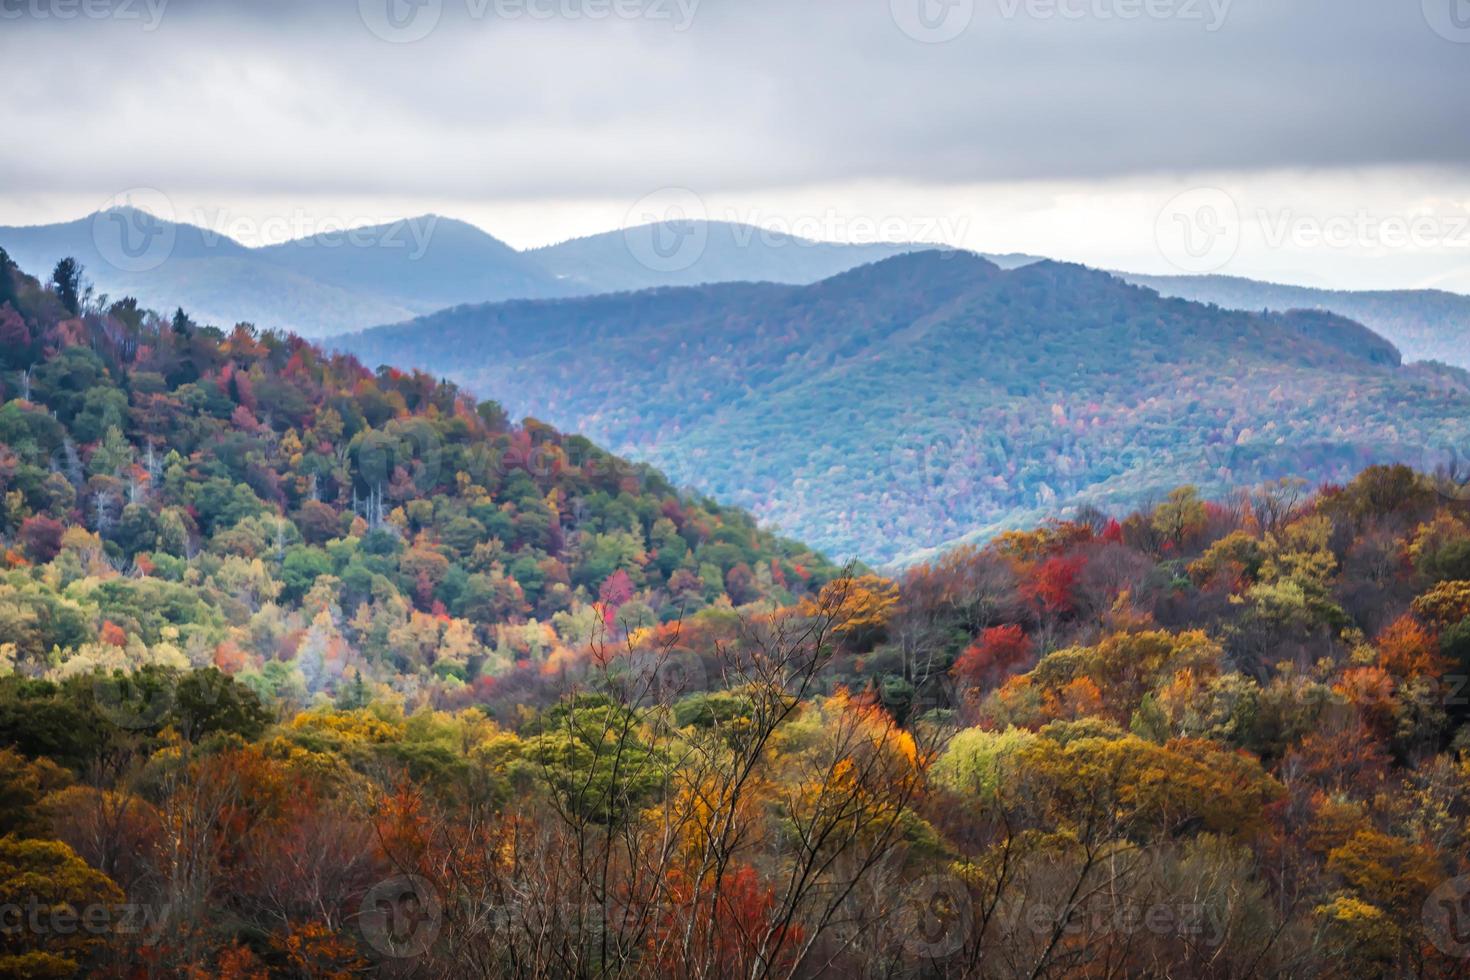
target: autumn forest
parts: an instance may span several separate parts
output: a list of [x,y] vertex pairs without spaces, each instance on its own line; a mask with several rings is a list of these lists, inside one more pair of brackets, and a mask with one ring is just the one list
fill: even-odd
[[120,978],[573,977],[1462,977],[1470,975],[1470,498],[1464,474],[1376,465],[1337,485],[1284,478],[1216,496],[1183,485],[1127,513],[1082,507],[897,570],[842,565],[638,464],[420,372],[379,368],[246,323],[225,329],[96,294],[71,260],[40,281],[0,258],[0,976]]

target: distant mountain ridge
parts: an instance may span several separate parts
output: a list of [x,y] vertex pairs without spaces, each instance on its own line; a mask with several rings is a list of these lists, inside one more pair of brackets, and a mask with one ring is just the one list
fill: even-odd
[[430,215],[347,232],[318,235],[258,249],[261,257],[331,285],[378,296],[409,309],[424,312],[464,303],[516,298],[537,298],[567,295],[569,291],[532,258],[466,222]]
[[[738,281],[807,284],[830,278],[856,266],[935,246],[909,243],[873,243],[845,244],[822,242],[755,226],[722,221],[670,221],[578,238],[527,252],[561,280],[589,293],[611,293],[659,287]],[[985,255],[1004,268],[1039,260],[1034,255]]]
[[1434,360],[1463,368],[1470,368],[1470,296],[1439,290],[1394,290],[1360,291],[1331,290],[1273,283],[1220,275],[1194,276],[1146,276],[1122,272],[1117,275],[1129,282],[1158,290],[1161,294],[1218,305],[1230,309],[1279,311],[1309,309],[1329,311],[1357,321],[1396,343],[1407,360]]
[[1404,365],[1395,346],[1355,322],[1324,313],[1250,314],[1174,299],[1082,266],[1042,261],[1007,271],[971,253],[927,251],[892,257],[810,285],[742,283],[462,307],[334,341],[366,362],[414,365],[448,377],[517,411],[580,431],[661,466],[679,480],[736,502],[839,556],[891,563],[970,535],[1021,524],[1066,503],[1126,507],[1185,481],[1215,492],[1291,473],[1319,480],[1343,479],[1370,462],[1405,460],[1425,465],[1470,446],[1470,379],[1462,372]]
[[[228,326],[240,321],[293,330],[307,336],[359,327],[365,318],[396,320],[424,311],[374,292],[363,292],[314,277],[271,258],[266,250],[250,249],[226,235],[187,223],[169,222],[134,208],[116,208],[61,225],[0,228],[0,244],[18,265],[47,273],[61,257],[72,256],[82,263],[98,292],[117,298],[133,294],[142,305],[168,310],[181,303],[199,320]],[[126,243],[131,238],[140,249],[131,255]]]
[[[23,266],[45,270],[66,254],[79,258],[99,291],[116,297],[131,294],[149,306],[181,305],[203,321],[229,325],[242,319],[265,329],[285,329],[312,339],[406,320],[462,304],[580,296],[735,281],[811,284],[861,265],[936,246],[918,243],[824,243],[751,225],[719,221],[670,221],[587,236],[521,252],[470,224],[433,214],[375,226],[338,230],[253,249],[215,230],[160,219],[132,207],[119,207],[68,223],[28,227],[0,227],[0,244]],[[1470,369],[1470,296],[1435,290],[1356,292],[1313,289],[1221,276],[1148,276],[1119,272],[1121,279],[1174,296],[1246,311],[1321,310],[1360,322],[1400,348],[1406,361],[1431,360]],[[141,264],[104,246],[118,233],[154,243]],[[1042,261],[1032,254],[982,254],[1004,270]]]
[[[550,298],[722,281],[813,282],[861,264],[931,245],[826,243],[745,225],[720,222],[667,223],[614,231],[521,252],[468,223],[432,214],[374,226],[334,231],[252,249],[224,234],[185,223],[167,221],[135,208],[119,206],[66,224],[0,228],[0,245],[23,267],[47,270],[68,254],[82,262],[98,291],[113,296],[134,295],[146,306],[182,306],[202,320],[227,325],[245,319],[263,329],[283,329],[313,338],[410,318],[464,303]],[[129,237],[144,245],[142,255],[130,255],[125,243]],[[660,237],[672,237],[676,253],[664,256]]]
[[[588,236],[529,252],[562,280],[590,293],[611,293],[666,286],[686,286],[723,281],[807,282],[828,277],[851,267],[852,246],[817,244],[801,248],[802,239],[725,222],[678,221]],[[908,250],[905,246],[856,246],[867,261],[876,260]]]

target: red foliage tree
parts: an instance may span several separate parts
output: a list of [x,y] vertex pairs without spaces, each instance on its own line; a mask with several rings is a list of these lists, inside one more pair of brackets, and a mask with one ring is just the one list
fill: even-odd
[[635,591],[631,578],[625,570],[619,569],[609,576],[602,584],[599,591],[599,600],[602,606],[605,625],[610,629],[614,626],[618,609],[632,598]]
[[956,679],[973,686],[994,686],[1015,669],[1029,662],[1033,652],[1032,643],[1019,625],[1010,624],[987,628],[978,639],[965,649],[950,670]]
[[1022,594],[1044,612],[1058,615],[1072,612],[1075,608],[1074,588],[1078,577],[1084,565],[1084,560],[1078,556],[1064,557],[1059,556],[1048,559],[1037,566],[1022,584]]
[[22,351],[29,346],[31,338],[25,322],[8,302],[0,306],[0,348],[1,356],[11,355]]

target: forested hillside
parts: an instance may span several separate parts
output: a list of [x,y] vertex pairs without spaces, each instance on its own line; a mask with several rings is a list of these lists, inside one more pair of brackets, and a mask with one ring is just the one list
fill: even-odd
[[1188,480],[1212,492],[1286,475],[1342,481],[1372,462],[1408,461],[1430,467],[1470,446],[1470,386],[1462,372],[1403,366],[1394,347],[1358,324],[1322,313],[1251,315],[1169,299],[1083,267],[1043,262],[1008,271],[967,253],[922,252],[874,263],[811,286],[734,284],[559,301],[465,307],[332,342],[371,363],[409,364],[451,377],[467,387],[656,463],[673,477],[740,505],[832,554],[879,562],[903,558],[972,534],[1023,524],[1075,503],[1132,507]]
[[359,679],[434,693],[487,684],[530,663],[538,669],[585,642],[600,615],[637,630],[712,606],[791,598],[825,582],[833,569],[812,552],[763,532],[742,512],[678,495],[660,475],[535,421],[513,425],[494,401],[479,403],[421,373],[368,372],[347,357],[329,357],[296,338],[194,324],[182,311],[165,320],[124,300],[103,311],[81,307],[64,272],[50,291],[10,267],[0,277],[4,407],[0,409],[7,579],[4,660],[20,674],[68,676],[119,664],[227,667],[266,697],[305,701]]
[[[1464,977],[1470,875],[1470,487],[1461,474],[1381,466],[1315,491],[1290,478],[1210,501],[1188,485],[1131,515],[1090,510],[948,553],[893,580],[832,567],[803,547],[756,530],[747,514],[677,495],[659,476],[533,421],[519,425],[422,374],[367,370],[294,339],[82,303],[75,267],[63,264],[45,289],[0,261],[0,481],[0,910],[0,975],[23,977],[894,977]],[[1303,339],[1296,356],[1328,364],[1364,357]]]

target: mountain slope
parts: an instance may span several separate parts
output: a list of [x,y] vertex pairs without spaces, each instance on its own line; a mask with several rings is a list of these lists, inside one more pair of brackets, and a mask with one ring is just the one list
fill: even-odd
[[336,341],[366,361],[415,364],[506,400],[509,408],[591,433],[619,449],[656,461],[676,477],[727,497],[838,555],[886,562],[1065,503],[1130,504],[1187,480],[1217,490],[1294,471],[1315,480],[1345,477],[1368,461],[1413,458],[1470,444],[1470,394],[1454,375],[1400,367],[1394,348],[1350,321],[1317,315],[1249,315],[1166,298],[1085,267],[1043,262],[1008,271],[968,253],[919,252],[888,259],[809,286],[742,283],[570,300],[465,307]]
[[285,329],[310,338],[362,327],[366,324],[405,319],[459,303],[565,295],[568,291],[534,261],[469,224],[429,215],[378,226],[331,232],[260,248],[249,248],[218,232],[188,224],[166,221],[135,208],[117,208],[62,225],[0,228],[0,244],[21,267],[47,271],[65,255],[80,260],[97,291],[115,297],[132,295],[149,308],[183,307],[201,321],[230,325],[243,320],[264,329]]
[[[329,356],[302,339],[238,327],[228,332],[126,306],[75,311],[0,255],[0,498],[0,623],[5,624],[0,674],[68,676],[123,664],[173,667],[214,662],[255,687],[299,700],[338,695],[352,678],[448,697],[474,682],[484,691],[521,661],[538,660],[530,674],[585,642],[599,622],[611,635],[761,600],[787,605],[826,583],[838,570],[806,546],[774,536],[739,509],[679,494],[659,472],[614,457],[585,438],[540,425],[512,425],[501,411],[419,372],[369,372],[351,357]],[[23,570],[60,556],[70,565],[48,585],[66,598],[37,599],[42,587]]]
[[226,325],[248,321],[262,328],[282,328],[310,337],[359,327],[365,322],[401,319],[434,307],[403,305],[376,292],[351,289],[321,281],[281,263],[265,260],[260,253],[224,235],[198,226],[164,220],[134,208],[114,208],[67,224],[0,228],[0,244],[21,268],[37,270],[44,276],[63,257],[71,256],[81,262],[96,291],[116,298],[131,294],[145,307],[169,310],[182,305],[198,320]]
[[1462,368],[1470,368],[1470,296],[1438,290],[1342,291],[1278,284],[1225,276],[1145,276],[1119,272],[1124,280],[1155,289],[1162,294],[1239,310],[1276,310],[1309,309],[1326,310],[1357,321],[1394,342],[1408,360],[1435,360]]
[[[249,249],[229,237],[195,225],[164,220],[138,208],[119,206],[63,224],[21,227],[0,227],[0,241],[17,264],[24,268],[44,269],[65,255],[73,255],[83,262],[100,263],[132,259],[147,265],[149,248],[165,247],[173,258],[190,259],[210,257],[239,258],[249,254]],[[120,249],[104,258],[102,249],[110,246]]]
[[358,293],[371,294],[420,314],[463,303],[558,296],[569,293],[534,260],[468,223],[431,215],[381,225],[313,236],[259,249],[258,256],[316,280]]

